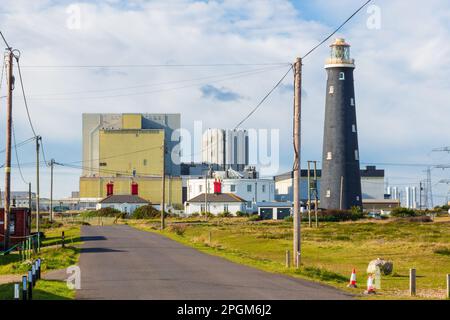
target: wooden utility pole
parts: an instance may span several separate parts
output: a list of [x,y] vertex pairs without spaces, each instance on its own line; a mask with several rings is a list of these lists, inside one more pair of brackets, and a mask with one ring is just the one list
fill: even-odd
[[41,137],[36,135],[35,140],[36,138],[36,225],[38,249],[40,245],[40,233],[39,235],[40,229],[40,178],[40,171],[39,173],[40,166],[39,159],[40,143]]
[[11,183],[11,141],[12,119],[12,101],[13,97],[12,93],[14,88],[13,63],[13,53],[11,49],[9,49],[6,55],[7,81],[7,114],[6,137],[6,149],[5,172],[5,188],[4,223],[4,250],[7,250],[9,248],[10,228],[10,217]]
[[315,206],[314,210],[315,214],[315,223],[316,229],[318,226],[318,202],[317,177],[317,161],[314,161],[314,179],[313,177],[315,191],[314,198]]
[[31,187],[31,183],[29,183],[28,193],[29,207],[30,214],[31,216],[32,208],[32,196]]
[[312,227],[311,216],[311,190],[310,169],[310,165],[311,161],[308,160],[307,165],[307,181],[308,187],[307,191],[308,201],[307,205],[308,207],[308,217],[309,227]]
[[162,151],[163,155],[162,157],[163,161],[162,166],[162,190],[161,209],[161,227],[160,225],[161,230],[164,230],[165,226],[165,178],[165,167],[166,153],[165,138],[165,134],[163,138]]
[[50,195],[50,220],[52,223],[53,219],[53,172],[55,160],[53,159],[52,158],[50,162],[51,172],[51,178]]
[[293,255],[299,257],[295,260],[298,268],[301,263],[301,245],[301,224],[300,201],[300,177],[301,163],[300,158],[301,142],[300,138],[301,130],[301,87],[302,65],[302,59],[297,57],[294,67],[294,126],[293,130],[294,142],[294,154],[295,158],[294,161],[293,184],[293,221],[294,226],[293,245]]

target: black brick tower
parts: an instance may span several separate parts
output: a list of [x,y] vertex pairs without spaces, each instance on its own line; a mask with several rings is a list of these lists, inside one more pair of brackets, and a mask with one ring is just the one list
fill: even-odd
[[326,97],[326,104],[323,149],[320,207],[326,209],[349,209],[354,206],[362,207],[362,200],[358,142],[353,72],[355,67],[354,60],[350,58],[350,46],[342,39],[337,39],[331,46],[331,55],[325,66],[328,75]]

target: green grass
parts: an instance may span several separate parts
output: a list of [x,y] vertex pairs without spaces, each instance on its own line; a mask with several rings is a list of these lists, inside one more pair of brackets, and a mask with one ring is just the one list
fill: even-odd
[[[32,259],[42,258],[42,272],[65,268],[77,263],[79,255],[79,249],[73,245],[80,244],[80,230],[79,226],[68,225],[68,226],[61,227],[44,230],[45,234],[40,252],[32,255]],[[22,261],[18,252],[13,252],[8,255],[0,257],[0,275],[13,274],[19,274],[26,273],[30,268],[32,260]],[[61,248],[61,233],[64,229],[66,248]]]
[[[60,281],[38,280],[33,291],[33,300],[69,300],[74,299],[75,295],[75,291],[68,288],[65,281]],[[0,300],[12,300],[14,296],[14,285],[15,284],[11,283],[0,285]],[[20,289],[20,298],[22,297],[21,288]]]
[[[181,236],[167,229],[161,233],[182,243],[207,253],[221,256],[235,262],[255,267],[266,271],[286,274],[329,284],[341,289],[358,294],[362,294],[367,279],[366,270],[368,262],[379,257],[394,261],[394,275],[382,276],[380,295],[370,298],[395,299],[408,298],[409,268],[417,268],[417,278],[418,298],[427,299],[439,299],[445,297],[446,275],[450,273],[450,257],[448,247],[450,240],[450,219],[437,217],[434,223],[408,222],[401,220],[345,222],[341,223],[322,223],[318,229],[308,228],[306,224],[302,225],[302,267],[298,270],[285,268],[285,250],[292,250],[292,223],[284,221],[249,221],[245,218],[215,218],[205,222],[197,217],[197,223],[192,223],[193,219],[186,220],[187,224],[184,232]],[[160,233],[157,220],[147,221],[129,220],[128,224],[144,230]],[[346,289],[352,268],[357,268],[358,289]],[[179,219],[168,219],[168,223],[184,221]],[[212,240],[209,244],[209,231],[212,235]]]

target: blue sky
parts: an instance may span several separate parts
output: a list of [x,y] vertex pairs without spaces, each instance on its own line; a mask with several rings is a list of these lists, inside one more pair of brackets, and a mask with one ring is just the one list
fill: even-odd
[[[79,161],[81,157],[81,112],[181,112],[183,128],[192,129],[194,121],[202,119],[205,127],[232,127],[249,112],[286,71],[286,67],[253,66],[176,68],[30,68],[30,66],[62,65],[178,64],[247,63],[290,62],[316,44],[364,1],[357,0],[326,1],[322,0],[288,1],[280,0],[230,1],[123,1],[109,0],[93,2],[5,0],[0,13],[0,27],[13,45],[22,51],[21,61],[32,117],[38,132],[43,136],[47,159],[52,157],[61,162]],[[418,163],[427,164],[450,163],[450,154],[430,152],[432,148],[449,145],[450,128],[447,124],[450,113],[448,106],[450,63],[449,25],[450,5],[446,0],[430,0],[425,7],[421,1],[372,1],[380,11],[380,29],[370,29],[366,23],[372,16],[365,9],[337,35],[345,37],[352,46],[352,56],[356,59],[355,84],[361,160],[366,163]],[[325,44],[304,61],[304,84],[302,143],[302,161],[321,159],[326,74],[323,65],[329,51]],[[288,76],[282,85],[243,127],[250,128],[280,129],[281,172],[291,168],[292,77]],[[390,182],[400,187],[415,185],[425,177],[424,167],[412,167],[384,165]],[[57,196],[62,198],[78,188],[78,171],[57,167],[56,174]],[[21,141],[31,136],[20,94],[16,91],[14,114],[17,140]],[[443,201],[449,186],[436,183],[449,175],[447,171],[433,169],[433,178],[437,199]],[[20,162],[29,163],[34,161],[32,144],[19,149]],[[48,194],[48,168],[43,168],[43,196]],[[73,8],[80,10],[80,28],[73,28]],[[32,165],[25,165],[23,169],[26,180],[34,179]],[[24,185],[16,171],[12,189],[23,189]],[[0,133],[5,131],[5,115],[0,114]],[[5,146],[2,134],[0,146]]]

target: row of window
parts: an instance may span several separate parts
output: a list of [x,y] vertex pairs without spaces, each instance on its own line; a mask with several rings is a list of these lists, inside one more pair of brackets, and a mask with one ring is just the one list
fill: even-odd
[[[232,184],[230,186],[230,192],[236,192],[236,185]],[[252,192],[253,186],[252,184],[247,184],[247,192]],[[266,185],[262,185],[262,192],[265,193],[266,191]],[[199,192],[203,192],[203,185],[199,185]]]

